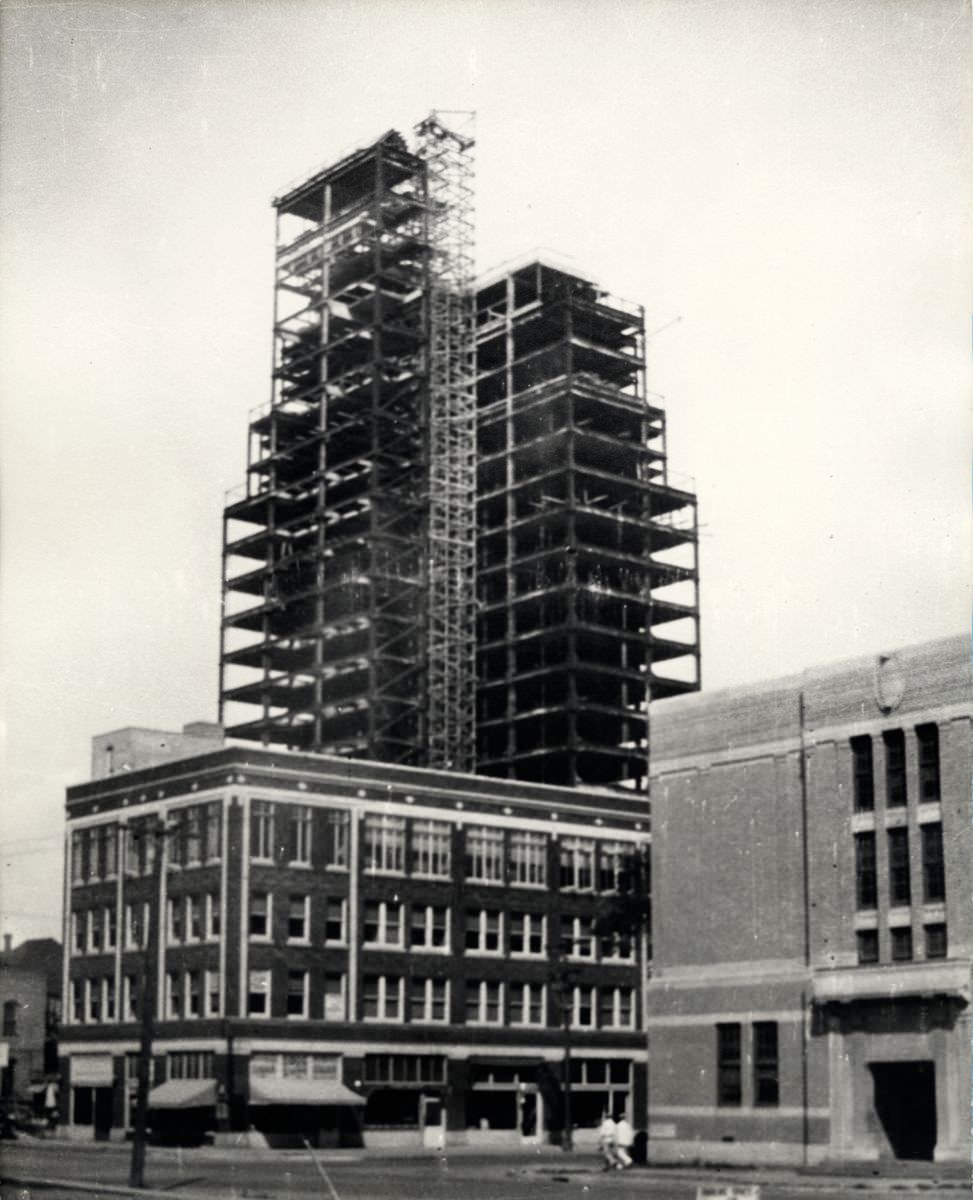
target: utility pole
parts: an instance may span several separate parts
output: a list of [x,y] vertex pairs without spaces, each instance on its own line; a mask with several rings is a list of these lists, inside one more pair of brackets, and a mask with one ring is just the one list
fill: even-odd
[[166,830],[165,822],[160,817],[146,832],[147,844],[153,847],[153,864],[145,972],[141,1000],[141,1024],[135,1113],[129,1179],[129,1187],[143,1189],[146,1152],[148,1099],[157,986],[160,920],[159,903],[164,841]]
[[573,985],[577,975],[575,968],[565,960],[573,950],[576,942],[573,938],[562,938],[560,944],[560,954],[555,966],[556,987],[561,1007],[563,1042],[562,1080],[563,1113],[562,1150],[569,1153],[573,1149],[571,1074],[571,1023],[573,1004]]

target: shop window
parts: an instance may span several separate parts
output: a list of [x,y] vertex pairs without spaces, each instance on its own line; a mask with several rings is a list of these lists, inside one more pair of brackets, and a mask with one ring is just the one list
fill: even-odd
[[383,1054],[366,1054],[364,1058],[363,1071],[363,1079],[366,1084],[399,1083],[408,1083],[438,1085],[444,1084],[446,1080],[446,1062],[444,1056],[435,1055]]
[[874,831],[855,834],[855,843],[856,906],[860,910],[874,909],[877,904],[877,885],[875,839]]
[[916,734],[918,754],[919,790],[919,802],[924,803],[934,803],[940,801],[941,795],[939,736],[938,727],[934,724],[927,724],[916,727]]
[[948,950],[947,939],[947,928],[945,923],[934,923],[924,926],[925,955],[926,959],[937,959],[946,958]]
[[753,1082],[754,1104],[761,1106],[777,1106],[779,1102],[779,1071],[778,1026],[776,1022],[754,1022],[753,1027]]
[[908,831],[904,826],[888,830],[889,886],[889,899],[892,906],[908,905],[911,900],[911,886]]
[[878,932],[874,929],[857,930],[856,937],[858,964],[865,965],[877,963],[879,959],[879,951]]
[[484,827],[466,829],[465,875],[469,882],[502,883],[504,879],[504,836],[502,830]]
[[448,878],[451,872],[451,828],[448,823],[437,821],[414,821],[411,830],[411,871],[413,875]]
[[208,1079],[214,1076],[214,1054],[210,1051],[179,1051],[166,1054],[166,1080],[193,1079]]
[[547,873],[547,836],[540,833],[511,833],[509,839],[510,883],[522,886],[546,887]]
[[853,769],[853,802],[855,811],[870,811],[874,809],[874,782],[872,740],[870,736],[852,737],[850,741]]
[[923,870],[923,898],[926,903],[943,902],[946,893],[942,825],[938,823],[921,825],[922,862]]
[[370,815],[365,818],[364,838],[365,870],[372,873],[402,873],[404,869],[405,837],[405,818],[388,816]]
[[737,1023],[717,1024],[717,1101],[720,1106],[738,1106],[742,1103],[741,1054],[741,1026]]
[[913,957],[913,950],[912,931],[910,926],[893,927],[890,932],[891,948],[891,957],[894,962],[911,961]]
[[900,807],[905,805],[907,801],[906,769],[905,737],[903,730],[889,730],[882,733],[885,749],[886,781],[886,803],[888,807]]

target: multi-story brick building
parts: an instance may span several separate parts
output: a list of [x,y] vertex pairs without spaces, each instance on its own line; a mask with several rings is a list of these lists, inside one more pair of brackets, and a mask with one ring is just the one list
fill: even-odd
[[[199,754],[187,758],[192,730],[173,743],[180,757],[158,762],[159,738],[147,738],[154,764],[105,775],[104,739],[96,739],[98,779],[68,790],[64,988],[67,997],[61,1051],[69,1122],[80,1136],[120,1136],[131,1121],[138,1047],[137,1006],[151,952],[158,976],[151,1109],[155,1128],[194,1137],[215,1128],[262,1130],[271,1141],[303,1134],[319,1142],[404,1142],[535,1140],[556,1134],[563,1122],[561,1073],[568,1039],[573,1125],[593,1130],[606,1106],[644,1115],[646,1055],[638,998],[644,951],[630,940],[599,937],[592,924],[624,881],[621,876],[649,837],[643,798],[507,781],[306,754],[239,748],[212,749],[207,728],[199,734]],[[161,917],[158,942],[147,946],[152,904]]]
[[668,700],[653,707],[654,960],[646,1007],[651,1060],[649,1147],[654,1160],[803,1161],[874,1159],[886,1156],[969,1161],[971,925],[970,726],[973,711],[969,638],[956,637],[757,685]]

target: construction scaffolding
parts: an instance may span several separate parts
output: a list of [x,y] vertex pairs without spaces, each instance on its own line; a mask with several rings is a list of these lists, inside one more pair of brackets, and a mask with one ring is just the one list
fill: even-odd
[[674,486],[668,474],[664,411],[647,403],[644,387],[644,317],[642,308],[616,299],[575,274],[539,261],[481,284],[477,294],[478,386],[478,757],[480,773],[565,785],[648,787],[648,700],[699,688],[699,615],[696,499],[690,488]]
[[[474,279],[474,224],[473,113],[433,113],[417,126],[418,153],[427,166],[429,269],[428,296],[429,494],[427,622],[429,749],[427,765],[469,772],[475,768],[475,550],[476,422]],[[449,127],[440,118],[449,116]]]

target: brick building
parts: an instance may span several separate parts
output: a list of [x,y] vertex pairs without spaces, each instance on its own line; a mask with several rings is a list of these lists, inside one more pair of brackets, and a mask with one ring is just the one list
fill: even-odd
[[[186,1140],[214,1129],[258,1129],[274,1145],[302,1134],[321,1144],[435,1144],[441,1141],[533,1141],[557,1135],[562,1122],[562,1066],[569,1037],[572,1123],[592,1135],[604,1107],[627,1108],[637,1124],[645,1109],[646,1051],[638,1000],[643,948],[623,939],[599,938],[592,927],[648,833],[643,798],[287,752],[242,748],[207,749],[203,730],[199,754],[108,775],[68,790],[64,984],[67,996],[61,1050],[68,1119],[77,1137],[119,1137],[131,1122],[138,1046],[137,1003],[145,975],[150,905],[163,917],[154,953],[158,976],[151,1113],[156,1131]],[[148,832],[160,816],[168,826],[164,836]]]
[[47,1094],[47,1084],[57,1077],[57,1034],[60,1015],[62,947],[54,938],[29,939],[14,948],[6,934],[0,960],[0,1097],[27,1102],[40,1109]]
[[971,923],[970,722],[973,715],[969,638],[955,637],[763,684],[666,701],[653,707],[653,845],[654,959],[646,1006],[651,1060],[649,1147],[653,1160],[787,1161],[866,1160],[887,1157],[969,1161]]

